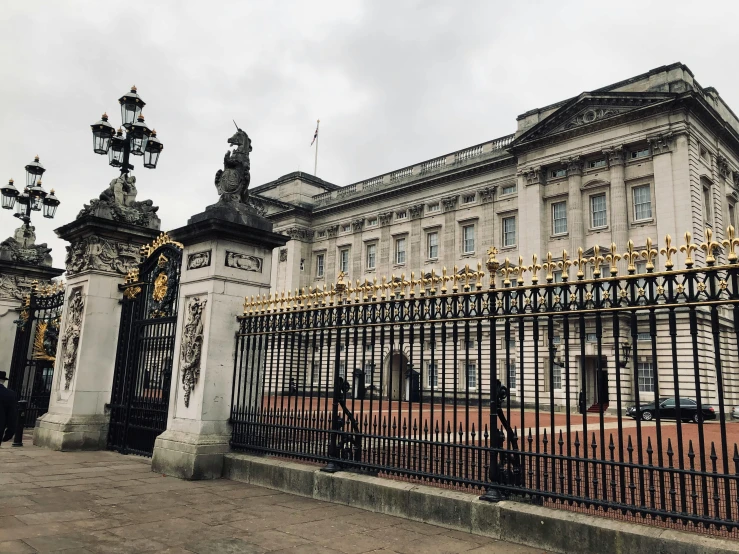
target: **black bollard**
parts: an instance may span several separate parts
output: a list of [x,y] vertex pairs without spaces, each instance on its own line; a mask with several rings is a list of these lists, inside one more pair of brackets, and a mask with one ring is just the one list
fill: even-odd
[[23,447],[23,435],[25,423],[26,414],[27,410],[27,404],[28,404],[26,400],[22,400],[17,402],[17,425],[15,434],[14,441],[11,446],[16,447]]

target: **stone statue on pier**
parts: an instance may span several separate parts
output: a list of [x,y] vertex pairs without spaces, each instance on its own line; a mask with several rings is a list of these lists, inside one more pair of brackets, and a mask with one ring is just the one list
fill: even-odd
[[135,176],[122,175],[111,181],[107,189],[100,194],[98,199],[91,200],[89,204],[85,204],[77,217],[79,218],[87,215],[91,215],[120,222],[128,223],[158,230],[160,226],[160,220],[156,213],[159,208],[150,200],[136,201],[137,192]]
[[50,255],[51,248],[48,248],[46,243],[40,244],[35,244],[36,237],[35,232],[35,227],[24,225],[15,230],[13,238],[12,236],[0,243],[0,260],[13,262],[17,262],[41,266],[52,266],[52,259]]

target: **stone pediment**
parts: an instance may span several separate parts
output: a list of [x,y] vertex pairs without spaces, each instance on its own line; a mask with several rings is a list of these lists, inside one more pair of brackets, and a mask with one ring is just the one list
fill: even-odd
[[597,93],[590,93],[586,92],[566,103],[543,120],[526,131],[514,141],[513,147],[549,137],[559,136],[594,130],[608,125],[629,114],[636,115],[643,110],[672,100],[677,95],[670,93],[619,93],[613,92]]

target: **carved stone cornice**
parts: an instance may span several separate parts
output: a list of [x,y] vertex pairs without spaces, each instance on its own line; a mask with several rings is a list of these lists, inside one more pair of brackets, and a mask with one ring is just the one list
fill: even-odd
[[409,209],[409,214],[411,219],[416,219],[420,218],[423,214],[423,212],[424,204],[417,204],[415,205],[409,206],[408,211]]
[[525,178],[528,185],[544,184],[543,172],[541,167],[537,166],[538,167],[530,168],[524,170],[523,174]]
[[314,231],[310,229],[303,227],[295,226],[284,230],[280,232],[288,236],[289,236],[291,240],[295,240],[308,241],[312,240],[314,236]]
[[386,212],[378,214],[379,223],[381,226],[385,226],[390,224],[392,220],[392,212]]
[[89,270],[100,271],[124,275],[139,263],[140,255],[140,246],[91,235],[73,242],[67,247],[66,268],[68,276]]
[[582,175],[583,167],[583,162],[580,156],[572,156],[574,157],[565,158],[561,160],[562,164],[566,166],[567,176],[577,176]]
[[735,171],[733,173],[733,183],[735,188],[739,188],[739,172]]
[[497,189],[497,186],[488,186],[478,190],[479,195],[481,203],[488,203],[494,201],[495,193]]
[[452,195],[450,196],[442,197],[441,200],[442,205],[445,212],[451,211],[455,209],[457,205],[458,199],[458,195]]
[[625,163],[625,151],[623,146],[619,146],[612,148],[603,150],[603,153],[606,157],[609,167],[619,166],[623,166]]
[[719,175],[726,180],[729,176],[730,170],[729,162],[727,158],[721,154],[717,154],[716,158],[717,168]]
[[328,238],[334,238],[337,236],[339,228],[339,227],[338,223],[337,225],[332,225],[325,228]]
[[663,133],[649,137],[647,139],[651,151],[653,155],[668,153],[672,151],[673,141],[674,137],[672,133]]
[[352,228],[353,232],[361,232],[363,228],[365,222],[365,218],[357,218],[359,219],[354,219],[351,223]]

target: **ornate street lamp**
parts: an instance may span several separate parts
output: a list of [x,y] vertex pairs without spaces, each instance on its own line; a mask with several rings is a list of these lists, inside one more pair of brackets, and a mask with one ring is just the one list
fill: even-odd
[[[144,167],[151,169],[156,168],[163,145],[156,136],[156,132],[149,129],[145,122],[142,110],[146,104],[138,94],[135,86],[119,99],[121,110],[122,127],[115,131],[113,126],[109,123],[107,114],[103,114],[101,120],[91,125],[93,136],[93,149],[95,153],[109,156],[109,166],[120,168],[121,175],[126,175],[135,167],[129,163],[131,155],[144,157]],[[125,128],[125,137],[122,133]]]
[[621,355],[619,360],[619,364],[621,368],[626,368],[629,362],[632,347],[630,341],[624,340],[621,345]]
[[49,194],[43,187],[41,177],[46,170],[39,160],[37,155],[32,162],[25,166],[26,172],[26,186],[22,193],[16,188],[12,179],[8,183],[0,188],[0,194],[2,198],[2,208],[10,210],[15,207],[15,216],[21,220],[27,229],[30,225],[32,211],[43,211],[43,216],[47,218],[53,218],[60,203],[53,190]]

